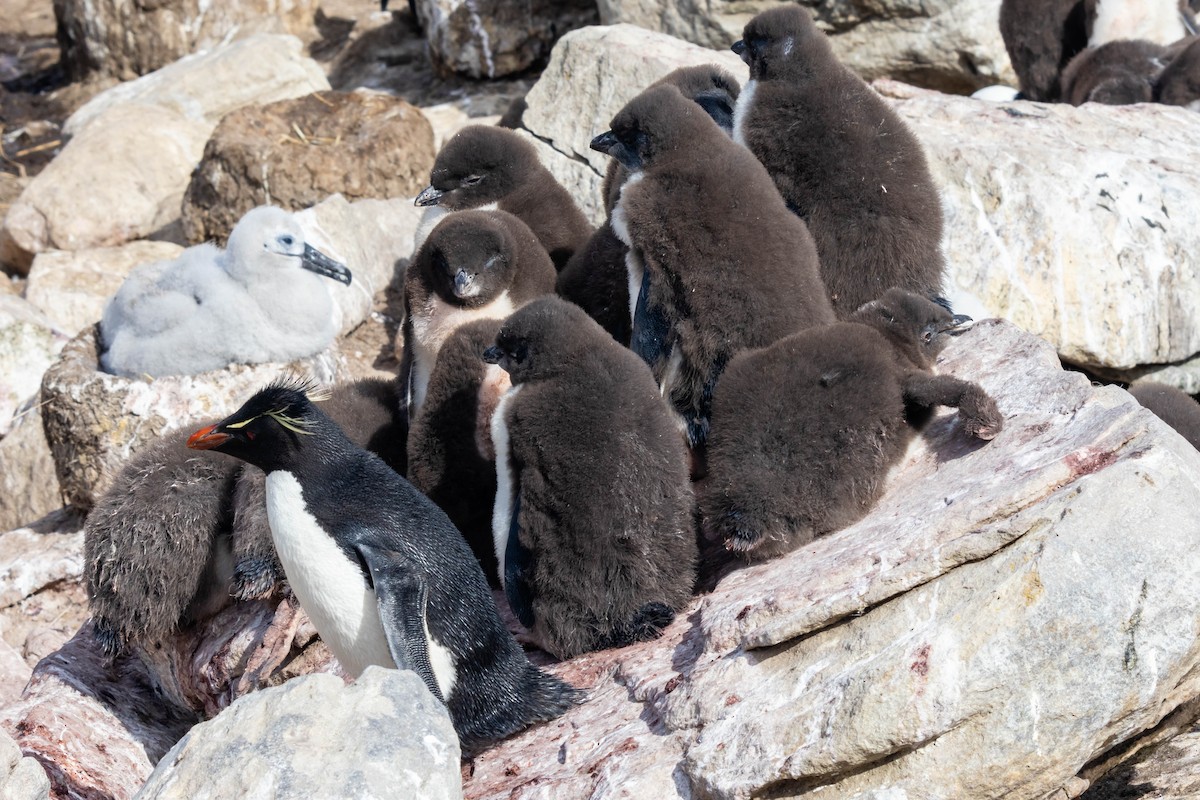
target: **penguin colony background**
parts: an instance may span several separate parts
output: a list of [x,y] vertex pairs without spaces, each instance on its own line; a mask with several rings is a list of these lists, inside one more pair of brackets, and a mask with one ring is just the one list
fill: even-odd
[[[1003,433],[1003,412],[977,384],[934,371],[937,354],[969,323],[943,300],[942,207],[919,144],[887,104],[837,59],[805,9],[788,5],[755,16],[733,48],[751,69],[746,87],[715,65],[676,70],[631,100],[591,144],[612,158],[603,187],[606,222],[594,232],[524,139],[505,128],[467,127],[444,146],[416,203],[435,210],[404,278],[403,357],[395,382],[361,381],[322,392],[287,380],[264,388],[225,420],[160,438],[130,462],[86,522],[85,574],[96,635],[109,656],[160,640],[236,599],[266,597],[288,585],[348,674],[373,664],[414,670],[447,706],[466,754],[585,701],[580,692],[532,665],[501,621],[496,602],[506,602],[533,642],[559,659],[657,637],[697,591],[740,563],[778,556],[857,521],[879,501],[888,475],[939,404],[958,408],[960,435],[986,441]],[[1194,88],[1200,50],[1138,41],[1082,48],[1120,27],[1108,1],[1005,0],[1000,22],[1026,97],[1049,100],[1142,98],[1125,72],[1156,62],[1151,97],[1173,103]],[[105,317],[111,366],[125,348],[117,331],[148,286],[185,294],[202,270],[240,273],[211,248],[124,286]],[[229,250],[245,239],[282,264],[316,259],[273,211],[271,226],[238,225]],[[1198,443],[1200,405],[1165,386],[1136,395]],[[1153,32],[1191,24],[1189,12],[1170,1],[1171,14],[1146,24]],[[322,275],[349,281],[343,266],[317,261]]]

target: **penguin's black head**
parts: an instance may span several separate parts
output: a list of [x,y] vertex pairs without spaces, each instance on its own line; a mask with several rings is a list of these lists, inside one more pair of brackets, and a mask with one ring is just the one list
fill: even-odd
[[808,49],[814,45],[828,47],[823,33],[817,29],[807,10],[797,5],[789,4],[768,10],[756,16],[745,26],[742,39],[734,43],[731,49],[749,66],[751,80],[769,80],[793,71],[797,65],[803,68]]
[[732,131],[734,110],[740,91],[740,86],[737,80],[728,72],[716,65],[709,64],[676,69],[651,85],[673,85],[685,96],[697,104],[729,135]]
[[518,188],[522,182],[537,170],[540,164],[533,146],[511,130],[493,126],[473,125],[464,128],[442,146],[431,171],[430,185],[417,196],[415,203],[419,206],[438,205],[451,211],[475,208],[500,200]]
[[292,379],[273,383],[256,393],[238,410],[220,422],[197,431],[188,438],[187,446],[192,449],[217,451],[243,460],[268,472],[278,469],[288,469],[317,434],[317,430],[326,419],[313,405],[314,400],[326,399],[327,395],[317,392],[314,385],[306,381]]
[[434,229],[424,243],[416,258],[416,267],[425,278],[431,290],[440,298],[451,305],[471,308],[483,306],[492,301],[511,284],[517,267],[515,242],[505,225],[520,223],[502,211],[465,211],[446,216]]
[[914,364],[923,368],[931,367],[937,356],[949,341],[949,336],[963,332],[971,321],[969,317],[954,314],[934,301],[915,293],[899,288],[891,288],[876,300],[866,303],[851,315],[850,321],[866,324],[880,331]]
[[588,348],[588,325],[596,325],[585,312],[573,304],[554,296],[546,296],[525,305],[509,316],[496,336],[496,343],[484,351],[482,357],[485,362],[498,365],[507,372],[513,385],[531,381],[557,377],[568,367],[578,364],[586,355]]
[[676,87],[665,84],[648,88],[628,103],[612,120],[610,130],[594,138],[590,144],[591,148],[611,156],[633,173],[650,167],[665,154],[695,155],[695,148],[704,146],[702,142],[696,140],[697,129],[713,123],[697,105],[684,97]]

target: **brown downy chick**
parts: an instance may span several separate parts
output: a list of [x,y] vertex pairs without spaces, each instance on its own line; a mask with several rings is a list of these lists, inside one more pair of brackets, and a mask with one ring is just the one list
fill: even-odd
[[742,39],[732,47],[750,67],[750,79],[739,98],[735,112],[734,139],[744,144],[762,161],[790,209],[806,222],[820,258],[820,274],[839,319],[845,319],[861,306],[895,285],[936,299],[943,290],[944,259],[941,251],[942,213],[940,198],[918,140],[882,97],[836,58],[825,34],[816,28],[808,12],[795,4],[761,12],[746,25]]
[[493,416],[492,437],[496,452],[497,488],[493,528],[495,549],[505,593],[515,614],[545,649],[560,658],[656,637],[689,600],[694,581],[697,553],[686,452],[647,367],[578,308],[556,297],[534,301],[508,319],[483,359],[508,371],[512,384]]
[[966,318],[953,316],[939,305],[905,290],[894,289],[856,312],[851,321],[805,330],[763,349],[743,353],[731,362],[716,392],[709,450],[709,477],[696,492],[706,534],[722,539],[729,550],[757,561],[789,552],[820,536],[849,526],[867,514],[882,494],[887,471],[901,460],[912,437],[937,405],[957,406],[966,434],[985,440],[995,437],[1004,423],[992,399],[976,384],[931,372],[937,354]]
[[493,126],[472,125],[464,128],[443,145],[435,160],[430,179],[431,184],[415,199],[418,206],[437,206],[450,211],[476,209],[489,206],[514,214],[529,226],[549,255],[557,269],[562,269],[574,252],[585,244],[593,231],[572,197],[540,162],[533,145],[511,130]]

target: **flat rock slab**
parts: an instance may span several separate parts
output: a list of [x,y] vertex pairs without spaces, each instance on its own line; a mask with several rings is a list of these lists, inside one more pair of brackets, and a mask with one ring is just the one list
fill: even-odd
[[333,675],[311,675],[241,698],[214,719],[196,726],[164,757],[137,798],[155,800],[251,796],[264,799],[382,797],[452,800],[462,797],[457,738],[444,705],[435,699],[414,672],[371,667],[350,687]]
[[1200,690],[1200,606],[1188,578],[1200,569],[1200,550],[1179,544],[1200,539],[1200,454],[1118,388],[1093,388],[1082,375],[1062,371],[1051,347],[1005,322],[989,319],[955,341],[940,358],[939,371],[978,382],[992,394],[1006,418],[1005,430],[987,445],[967,439],[949,411],[934,418],[876,509],[861,522],[776,561],[736,570],[684,611],[658,641],[578,659],[555,668],[564,678],[592,689],[587,703],[555,722],[507,741],[477,759],[465,790],[468,798],[617,797],[742,798],[816,793],[822,797],[1042,797],[1072,780],[1083,764],[1150,727]]
[[1185,800],[1200,797],[1200,726],[1192,726],[1189,730],[1140,754],[1134,760],[1115,769],[1098,780],[1081,796],[1081,800]]
[[21,297],[0,293],[0,437],[6,435],[15,423],[14,416],[31,408],[27,402],[37,394],[42,375],[66,344],[68,337],[34,305]]

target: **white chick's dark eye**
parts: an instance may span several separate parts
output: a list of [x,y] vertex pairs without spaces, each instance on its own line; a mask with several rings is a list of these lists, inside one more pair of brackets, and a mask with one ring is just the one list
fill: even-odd
[[288,234],[284,236],[280,236],[278,240],[283,246],[287,247],[291,247],[294,243],[294,238]]

